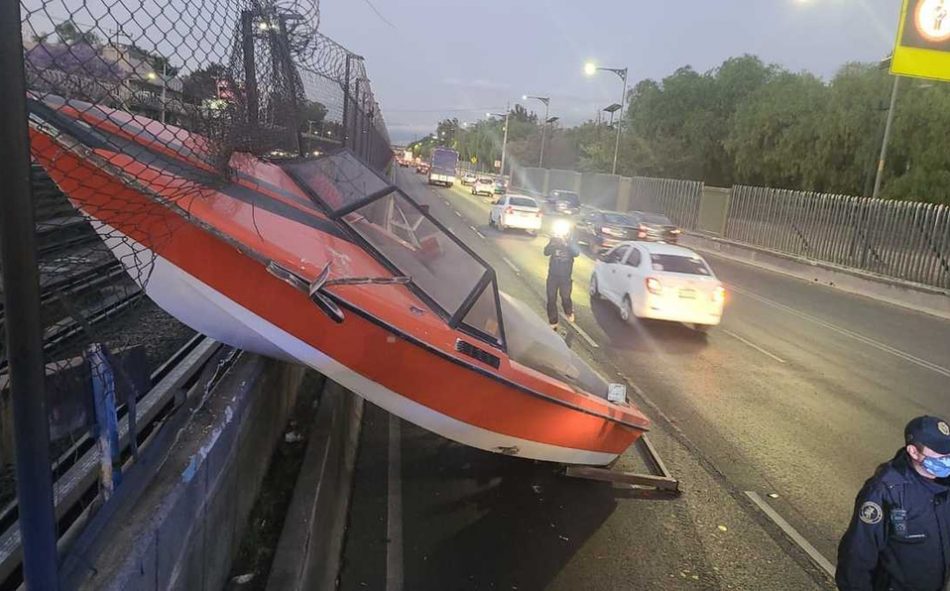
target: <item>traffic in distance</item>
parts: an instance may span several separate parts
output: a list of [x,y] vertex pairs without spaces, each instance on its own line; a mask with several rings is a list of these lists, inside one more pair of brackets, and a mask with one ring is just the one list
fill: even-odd
[[508,190],[508,179],[500,175],[454,170],[448,175],[446,166],[453,160],[458,164],[457,152],[439,146],[434,149],[429,163],[413,160],[409,151],[396,157],[400,166],[407,167],[414,165],[417,173],[426,176],[428,184],[451,188],[456,181],[470,189],[470,194],[489,203],[488,226],[504,232],[513,231],[535,236],[542,233],[572,243],[585,250],[597,262],[589,279],[589,297],[606,301],[613,305],[622,321],[629,324],[642,319],[682,323],[703,334],[720,323],[727,298],[726,290],[708,262],[697,252],[676,244],[683,230],[663,214],[640,211],[616,212],[584,205],[578,192],[564,189],[552,189],[545,195],[533,196]]

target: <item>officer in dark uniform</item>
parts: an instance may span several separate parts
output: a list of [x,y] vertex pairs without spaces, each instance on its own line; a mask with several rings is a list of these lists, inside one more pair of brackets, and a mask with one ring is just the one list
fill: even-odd
[[557,297],[560,293],[562,308],[567,319],[574,322],[573,304],[571,296],[573,282],[572,278],[574,259],[580,255],[580,249],[570,236],[570,225],[561,225],[560,229],[556,228],[544,250],[544,255],[549,257],[549,265],[546,285],[547,307],[548,320],[552,328],[557,330],[558,326]]
[[950,506],[948,502],[950,467],[950,424],[936,417],[923,416],[911,420],[905,428],[905,447],[899,450],[894,458],[880,466],[858,494],[851,522],[839,545],[836,578],[838,589],[844,591],[944,591],[950,571]]

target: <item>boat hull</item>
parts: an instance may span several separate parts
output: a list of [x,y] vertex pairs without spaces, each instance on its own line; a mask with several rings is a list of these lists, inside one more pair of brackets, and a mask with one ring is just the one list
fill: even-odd
[[[619,410],[587,395],[570,400],[558,399],[515,382],[393,326],[350,301],[346,287],[333,291],[333,297],[347,314],[340,325],[321,312],[306,295],[268,272],[264,265],[235,244],[147,194],[143,194],[86,159],[64,151],[45,135],[33,134],[34,155],[82,212],[97,223],[99,231],[107,245],[154,302],[184,323],[217,340],[261,354],[307,365],[392,414],[454,441],[491,452],[562,463],[600,465],[610,463],[647,429],[623,422]],[[304,232],[310,229],[288,222],[287,230]],[[540,384],[547,378],[536,376],[531,379]]]

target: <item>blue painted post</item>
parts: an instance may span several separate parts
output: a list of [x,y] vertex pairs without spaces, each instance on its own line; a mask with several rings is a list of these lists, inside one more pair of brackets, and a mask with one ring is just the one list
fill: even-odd
[[89,347],[87,356],[90,366],[96,421],[92,435],[96,439],[100,453],[100,478],[104,499],[108,500],[121,481],[121,470],[119,448],[114,374],[102,345],[94,342]]

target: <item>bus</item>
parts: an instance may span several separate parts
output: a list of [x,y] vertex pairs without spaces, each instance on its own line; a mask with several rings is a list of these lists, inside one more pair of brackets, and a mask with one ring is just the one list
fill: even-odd
[[458,166],[459,159],[459,155],[457,151],[443,147],[437,147],[432,150],[428,180],[428,184],[441,184],[447,187],[452,187],[456,180],[456,170]]

